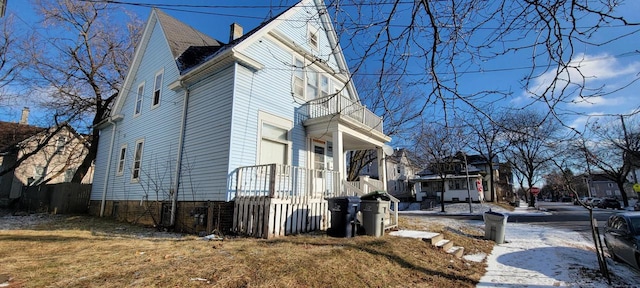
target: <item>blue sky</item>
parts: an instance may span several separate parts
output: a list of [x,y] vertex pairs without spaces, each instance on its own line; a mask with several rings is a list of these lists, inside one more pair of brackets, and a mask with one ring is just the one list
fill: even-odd
[[[640,105],[640,83],[628,84],[640,76],[640,32],[632,36],[601,46],[584,45],[575,47],[576,51],[572,63],[580,63],[586,85],[593,88],[602,87],[611,91],[620,90],[605,96],[591,98],[587,101],[578,99],[572,104],[563,104],[556,108],[566,113],[567,123],[578,127],[590,119],[595,119],[602,115],[628,114],[638,109]],[[170,5],[187,3],[195,7],[177,7],[165,6],[161,8],[170,15],[217,39],[227,42],[230,24],[236,22],[243,26],[246,32],[252,29],[271,16],[275,15],[297,1],[286,0],[257,2],[245,0],[225,1],[211,1],[195,0],[187,2],[172,0],[135,0],[122,2],[131,2],[147,4],[165,4]],[[460,90],[464,92],[492,89],[511,92],[513,96],[499,101],[501,106],[518,107],[531,103],[530,95],[525,91],[521,81],[532,64],[527,62],[527,56],[515,53],[483,65],[483,70],[468,74],[460,79]],[[7,14],[18,14],[15,24],[18,29],[31,29],[37,20],[37,16],[32,9],[29,1],[9,0]],[[22,107],[34,105],[26,102],[16,103],[14,107],[0,107],[0,120],[9,121],[18,121]],[[640,22],[640,1],[628,1],[619,10],[633,21]],[[617,34],[624,34],[640,28],[625,29],[602,27],[602,33],[594,35],[593,40]],[[132,5],[120,5],[126,9],[132,11],[144,22],[148,16],[151,8]],[[544,73],[530,82],[529,89],[535,91],[537,86],[547,82],[549,75]],[[575,80],[578,75],[574,70],[565,74]],[[196,7],[199,5],[216,6],[211,8]],[[346,58],[350,59],[349,51],[345,48]],[[37,116],[37,108],[32,106],[32,110]],[[344,48],[346,39],[342,39]],[[370,73],[376,71],[364,71]]]

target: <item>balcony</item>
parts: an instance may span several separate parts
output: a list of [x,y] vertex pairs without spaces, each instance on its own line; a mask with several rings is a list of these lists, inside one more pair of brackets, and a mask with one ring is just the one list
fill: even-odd
[[[383,133],[383,118],[377,115],[356,101],[343,97],[330,96],[312,100],[306,103],[307,111],[310,119],[316,119],[325,117],[331,119],[336,119],[335,116],[340,115],[349,120],[359,124],[371,130]],[[337,119],[341,119],[339,116]]]

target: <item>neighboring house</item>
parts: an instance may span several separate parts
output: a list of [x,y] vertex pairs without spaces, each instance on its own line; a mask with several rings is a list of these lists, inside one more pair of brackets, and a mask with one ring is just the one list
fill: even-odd
[[[411,158],[411,153],[403,148],[393,150],[393,155],[389,155],[385,157],[386,167],[387,192],[398,198],[405,199],[415,199],[415,191],[413,185],[413,183],[408,181],[417,177],[417,173],[421,170],[419,166],[415,165]],[[378,167],[375,161],[373,163],[362,168],[360,172],[360,176],[366,176],[379,179]]]
[[[600,198],[611,197],[619,199],[623,199],[617,184],[613,180],[608,179],[604,173],[591,173],[591,175],[589,178],[589,186],[590,192],[592,197],[598,197]],[[632,188],[632,184],[628,183],[625,183],[625,192],[627,193],[627,197],[632,198],[638,197]]]
[[[473,201],[479,201],[484,200],[484,193],[479,193],[478,188],[478,181],[482,183],[483,175],[481,174],[483,171],[474,166],[469,164],[465,166],[465,162],[458,160],[445,164],[449,167],[442,167],[436,170],[444,171],[441,173],[437,173],[430,169],[426,169],[418,173],[419,177],[412,180],[415,184],[416,194],[416,201],[433,200],[439,201],[443,197],[444,202],[468,202],[469,198]],[[442,195],[443,185],[444,180],[444,195]]]
[[[346,183],[346,150],[374,149],[382,156],[382,145],[391,139],[383,133],[382,119],[361,104],[324,3],[319,0],[304,0],[244,35],[239,24],[232,23],[229,44],[214,39],[156,9],[152,9],[123,86],[110,115],[100,126],[101,134],[90,208],[91,213],[142,223],[165,226],[188,232],[234,231],[242,234],[267,237],[327,228],[328,212],[326,197],[359,193],[357,186]],[[384,169],[384,161],[375,164]]]
[[[67,125],[47,129],[34,126],[27,125],[28,109],[24,109],[20,123],[0,122],[0,171],[7,171],[4,175],[0,176],[0,206],[6,206],[13,200],[19,198],[25,187],[43,184],[52,184],[70,182],[77,168],[81,163],[88,150],[84,144],[82,137],[74,129]],[[11,169],[25,154],[33,153],[39,146],[43,147],[39,151],[30,156],[16,167]],[[91,183],[93,174],[90,169],[82,183]]]
[[[493,201],[494,188],[497,199],[501,201],[513,202],[515,198],[513,191],[513,184],[511,167],[507,163],[490,162],[480,155],[467,155],[466,160],[468,171],[469,186],[467,183],[467,172],[465,168],[465,162],[464,155],[460,154],[457,158],[450,161],[446,161],[446,165],[451,166],[441,171],[446,171],[444,200],[448,202],[467,201],[469,194],[473,201]],[[418,173],[418,177],[410,180],[412,183],[416,183],[416,201],[422,201],[425,199],[439,199],[442,188],[442,180],[443,176],[428,169],[426,169]],[[491,180],[492,174],[494,179],[492,187]]]

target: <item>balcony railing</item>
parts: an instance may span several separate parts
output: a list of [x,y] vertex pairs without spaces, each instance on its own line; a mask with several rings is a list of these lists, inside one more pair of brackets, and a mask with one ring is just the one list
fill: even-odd
[[326,116],[339,114],[344,115],[372,129],[382,133],[383,131],[383,119],[356,101],[354,101],[345,97],[337,96],[331,97],[324,97],[307,102],[308,114],[310,118],[316,118]]

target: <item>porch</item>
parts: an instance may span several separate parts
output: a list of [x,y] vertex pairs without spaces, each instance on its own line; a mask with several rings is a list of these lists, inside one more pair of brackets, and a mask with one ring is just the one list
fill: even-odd
[[[383,190],[382,181],[363,177],[359,181],[349,182],[342,179],[338,171],[310,169],[287,165],[269,164],[243,167],[238,168],[236,174],[236,188],[234,206],[233,228],[236,233],[251,237],[268,238],[326,230],[330,225],[331,216],[326,198],[345,196],[361,196],[376,190]],[[392,215],[385,223],[385,230],[398,226],[398,199],[392,197],[391,205]]]

